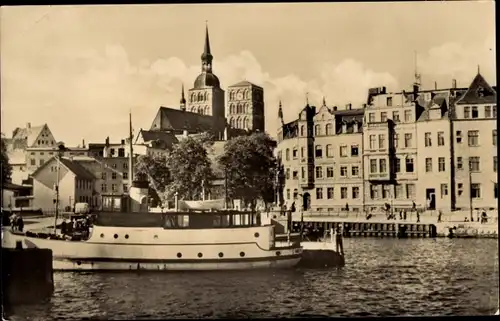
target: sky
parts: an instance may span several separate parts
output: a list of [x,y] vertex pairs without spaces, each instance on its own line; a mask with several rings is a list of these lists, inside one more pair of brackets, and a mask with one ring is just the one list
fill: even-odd
[[200,72],[206,21],[209,28],[214,73],[219,77],[223,89],[242,80],[248,80],[264,88],[266,131],[275,137],[278,124],[278,102],[282,101],[285,121],[294,120],[305,105],[307,96],[310,104],[320,106],[324,96],[328,106],[338,106],[341,110],[348,102],[358,107],[366,100],[368,88],[383,86],[394,92],[411,88],[416,67],[422,78],[423,87],[431,89],[436,81],[439,88],[449,88],[454,78],[460,87],[468,87],[480,66],[481,73],[491,85],[496,84],[494,1],[436,2],[212,4],[190,4],[95,6],[21,6],[0,8],[1,131],[9,138],[16,127],[25,127],[29,121],[33,126],[47,123],[56,139],[71,147],[82,142],[103,142],[107,136],[114,142],[128,136],[128,116],[132,112],[134,132],[149,128],[160,106],[178,108],[182,83],[189,89]]

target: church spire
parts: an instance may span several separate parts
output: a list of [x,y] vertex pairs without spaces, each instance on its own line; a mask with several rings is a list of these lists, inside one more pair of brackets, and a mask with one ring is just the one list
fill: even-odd
[[211,53],[210,46],[209,36],[208,27],[208,21],[206,21],[206,31],[204,47],[204,51],[201,57],[202,63],[202,72],[212,73],[212,63],[213,57]]
[[183,111],[185,111],[186,107],[186,102],[184,90],[184,86],[182,83],[181,96],[180,105],[180,109]]
[[323,97],[323,103],[322,101],[324,107],[325,105],[326,107],[326,101],[324,95]]
[[282,104],[281,100],[279,100],[279,104],[278,117],[280,120],[282,124],[283,122],[283,113]]

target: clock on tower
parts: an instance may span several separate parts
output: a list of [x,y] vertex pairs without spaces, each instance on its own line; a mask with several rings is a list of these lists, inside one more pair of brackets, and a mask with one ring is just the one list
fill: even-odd
[[243,95],[240,91],[240,93],[238,93],[237,98],[238,100],[242,100],[243,99]]

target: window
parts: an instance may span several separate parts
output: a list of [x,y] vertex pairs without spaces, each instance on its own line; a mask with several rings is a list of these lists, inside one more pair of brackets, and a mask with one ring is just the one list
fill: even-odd
[[301,147],[301,158],[304,158],[305,156],[305,147]]
[[403,198],[403,185],[397,184],[399,185],[395,185],[395,197],[396,199]]
[[346,157],[348,156],[347,151],[347,146],[340,146],[340,156],[342,157]]
[[406,184],[406,186],[407,198],[412,199],[414,199],[415,195],[415,184]]
[[357,177],[359,174],[359,167],[357,166],[352,166],[351,170],[351,174],[353,177]]
[[381,112],[381,122],[387,122],[387,112]]
[[333,178],[334,176],[334,168],[332,167],[327,167],[326,172],[327,170],[327,178]]
[[107,179],[106,174],[106,172],[102,172],[101,177],[102,180],[106,180]]
[[128,185],[127,184],[123,184],[123,192],[126,193],[128,192]]
[[340,176],[342,177],[346,177],[347,175],[347,166],[341,166],[340,169]]
[[456,131],[456,141],[457,143],[461,143],[462,141],[462,132],[460,131]]
[[492,117],[495,118],[497,117],[497,112],[496,105],[493,105],[492,108]]
[[382,191],[382,197],[383,199],[387,199],[390,198],[390,186],[386,185],[384,185]]
[[485,106],[485,118],[491,118],[491,106]]
[[461,196],[463,193],[463,185],[462,183],[458,183],[457,186],[457,192],[458,196]]
[[394,146],[394,148],[398,148],[399,142],[399,134],[395,133],[393,138],[394,138],[393,142]]
[[468,131],[468,145],[471,146],[478,146],[479,144],[479,131],[475,130],[471,131]]
[[315,150],[315,154],[316,158],[322,158],[322,149],[321,145],[316,145]]
[[334,197],[334,188],[332,187],[328,187],[327,190],[327,198],[329,199],[333,199]]
[[106,184],[102,184],[101,187],[101,191],[103,192],[107,192],[107,185]]
[[498,192],[497,183],[494,183],[494,198],[497,199],[498,197]]
[[406,158],[406,172],[413,172],[414,170],[414,163],[413,158],[408,158],[410,157]]
[[316,188],[316,199],[318,199],[318,200],[323,198],[323,189],[321,188]]
[[480,157],[469,157],[469,170],[472,172],[479,172],[480,170]]
[[384,134],[380,134],[378,135],[379,145],[379,149],[384,149],[385,147],[385,136]]
[[346,199],[348,198],[347,194],[348,192],[347,187],[341,187],[341,199]]
[[292,173],[292,177],[294,180],[298,179],[298,171],[293,171]]
[[319,125],[315,125],[315,136],[320,136],[321,134],[321,126]]
[[123,179],[128,179],[128,174],[129,173],[125,172],[123,174]]
[[386,168],[387,162],[386,164],[386,159],[380,159],[379,162],[379,172],[382,173],[386,173]]
[[328,135],[328,136],[333,134],[333,129],[332,124],[327,124],[326,127],[326,135]]
[[351,156],[353,156],[357,157],[359,154],[359,149],[358,145],[351,145]]
[[457,161],[456,165],[458,170],[462,170],[463,168],[463,161],[462,157],[457,157]]
[[117,192],[117,185],[116,184],[112,184],[112,192]]
[[471,198],[480,198],[481,196],[480,184],[474,183],[472,183],[471,186]]
[[301,167],[301,178],[304,179],[305,179],[306,173],[305,168],[303,167]]
[[293,191],[293,198],[295,201],[298,197],[298,191],[299,190],[295,189]]
[[425,164],[426,172],[432,172],[432,158],[426,158],[425,160]]
[[293,159],[297,159],[298,157],[298,149],[295,147],[294,146],[292,153],[292,155]]
[[123,148],[119,148],[118,151],[118,157],[125,157],[125,149]]
[[426,147],[428,147],[432,146],[431,138],[431,134],[430,132],[426,132],[424,135],[425,148]]
[[[128,163],[126,162],[124,163],[123,164],[123,169],[128,169]],[[280,157],[281,159],[281,154]]]
[[112,172],[112,178],[114,181],[117,177],[117,176],[116,172]]
[[36,159],[30,159],[30,164],[32,165],[36,165]]
[[438,132],[437,135],[438,142],[438,146],[444,146],[445,144],[444,136],[444,132]]
[[412,114],[411,110],[405,110],[404,112],[405,122],[411,122]]
[[370,173],[377,173],[377,160],[375,159],[371,159],[370,162]]
[[40,159],[39,162],[39,164],[40,166],[44,164],[44,159]]
[[290,179],[290,169],[288,168],[286,168],[285,173],[285,177],[286,179]]
[[359,187],[352,187],[352,198],[354,199],[358,199],[359,197]]
[[401,171],[401,162],[400,158],[396,158],[395,161],[395,172],[398,173]]
[[376,135],[371,135],[369,136],[370,142],[370,149],[372,149],[372,150],[376,148]]
[[392,97],[387,97],[386,102],[387,100],[387,106],[392,106]]
[[405,146],[406,148],[411,147],[412,147],[412,134],[410,133],[405,133]]
[[399,112],[395,111],[393,111],[392,116],[392,118],[393,122],[397,123],[400,122]]
[[445,170],[445,158],[443,157],[439,157],[438,160],[438,171],[440,172],[444,172]]
[[370,195],[371,199],[375,199],[378,198],[378,186],[376,185],[371,184],[370,187]]
[[448,195],[448,189],[447,184],[441,184],[440,186],[441,194],[441,198],[443,198]]
[[374,123],[375,121],[375,113],[369,113],[369,123]]
[[497,131],[498,130],[494,129],[492,131],[492,141],[494,146],[497,146]]
[[472,109],[472,117],[470,117],[474,119],[478,118],[479,114],[478,112],[478,108],[477,106],[473,106]]
[[303,125],[301,125],[300,130],[300,134],[301,136],[305,136],[305,126]]
[[286,192],[286,199],[290,199],[290,189],[287,189]]
[[322,177],[323,171],[322,173],[322,168],[321,166],[317,166],[316,169],[316,178],[322,178]]
[[470,118],[470,108],[469,106],[465,106],[464,109],[464,118],[466,119]]
[[290,151],[287,147],[286,152],[286,156],[285,156],[287,161],[291,160],[290,159]]
[[326,157],[334,157],[333,148],[334,147],[330,144],[329,144],[327,145],[326,146]]
[[494,172],[497,172],[497,156],[494,156],[493,159],[493,168]]

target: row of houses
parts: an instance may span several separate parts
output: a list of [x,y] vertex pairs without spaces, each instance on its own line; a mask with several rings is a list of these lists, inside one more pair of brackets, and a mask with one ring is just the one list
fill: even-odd
[[411,90],[391,93],[385,87],[369,89],[366,104],[357,108],[348,105],[342,111],[335,107],[328,107],[324,101],[321,107],[305,106],[296,120],[287,123],[283,122],[283,108],[280,103],[277,154],[282,164],[282,179],[279,183],[283,201],[289,204],[295,201],[300,202],[307,209],[318,211],[334,211],[344,208],[355,211],[374,210],[389,204],[394,208],[409,208],[414,205],[431,209],[454,210],[476,208],[497,208],[497,133],[496,88],[490,86],[478,71],[468,88],[458,88],[453,80],[451,88],[424,90],[416,82]]

